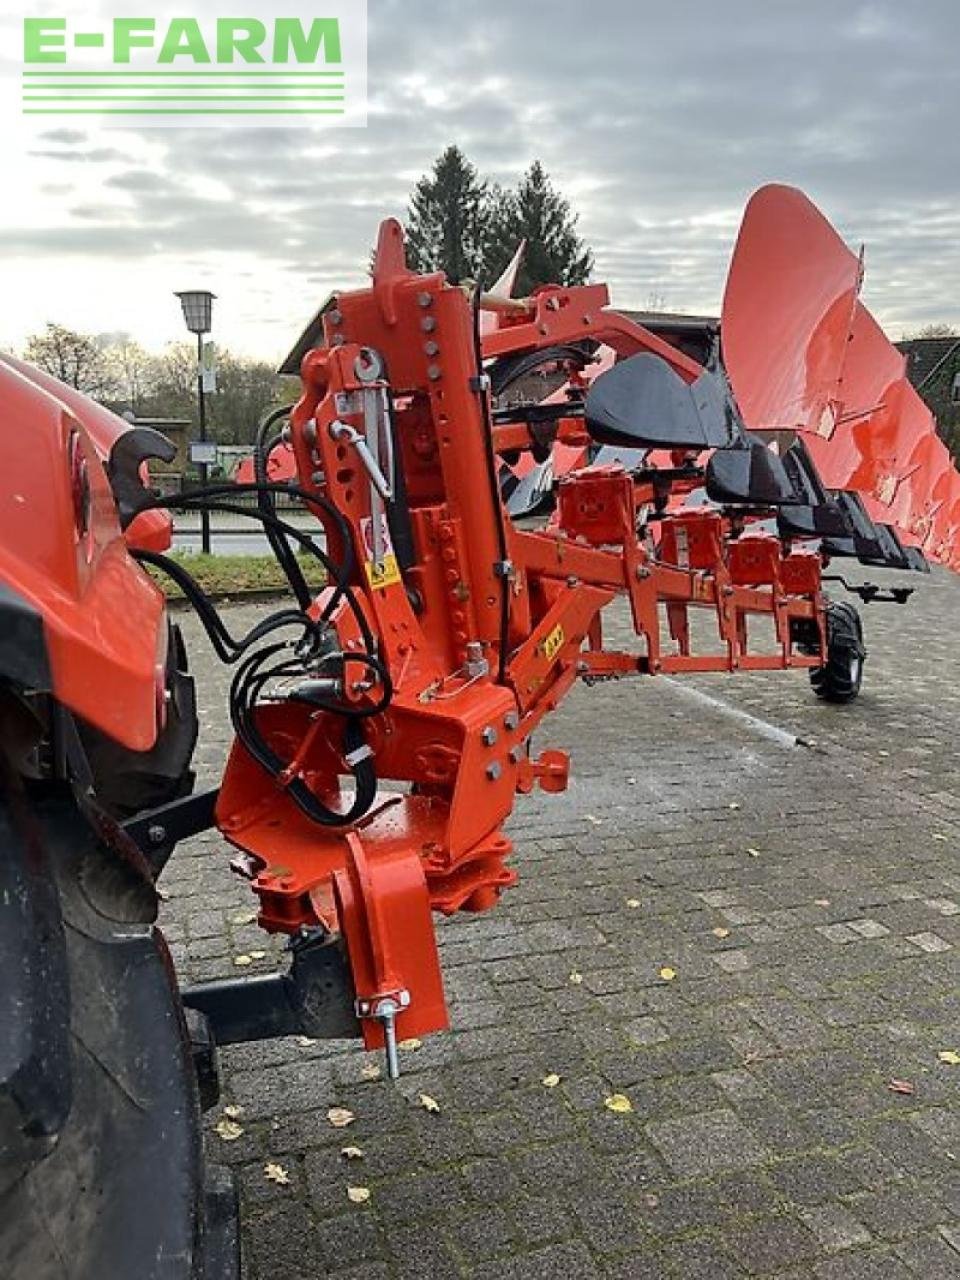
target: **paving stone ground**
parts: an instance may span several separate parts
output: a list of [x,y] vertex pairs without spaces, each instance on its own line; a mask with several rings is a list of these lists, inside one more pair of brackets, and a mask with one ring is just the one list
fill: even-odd
[[[960,581],[936,571],[907,608],[874,605],[864,610],[869,656],[863,696],[847,709],[818,704],[801,673],[696,678],[689,685],[799,735],[810,745],[788,748],[662,678],[576,689],[537,742],[571,749],[574,775],[566,795],[521,798],[510,826],[521,883],[494,912],[438,925],[453,1029],[405,1055],[400,1083],[364,1079],[365,1056],[349,1046],[279,1041],[224,1050],[224,1103],[242,1107],[243,1137],[227,1144],[209,1127],[212,1156],[234,1166],[242,1193],[246,1279],[468,1277],[478,1280],[706,1280],[774,1276],[820,1280],[937,1280],[960,1275],[960,1069],[937,1056],[960,1047],[960,788],[958,784]],[[247,887],[230,876],[227,849],[211,836],[179,848],[166,875],[164,919],[183,980],[235,973],[234,956],[262,952],[244,972],[263,972],[281,961],[277,944],[246,923],[252,906]],[[229,741],[224,676],[191,619],[184,618],[203,702],[202,777],[215,779]],[[325,1114],[335,1104],[357,1114],[349,1130],[332,1129]],[[627,1095],[633,1110],[617,1115],[603,1106],[613,1092]],[[267,1161],[289,1171],[288,1187],[266,1180]],[[370,1187],[367,1204],[349,1202],[347,1183]],[[364,1160],[348,1165],[339,1152],[346,1143],[363,1148]],[[439,1100],[439,1115],[416,1105],[420,1092]],[[247,606],[230,612],[237,628],[256,614]],[[552,1090],[539,1083],[550,1072],[562,1078]]]

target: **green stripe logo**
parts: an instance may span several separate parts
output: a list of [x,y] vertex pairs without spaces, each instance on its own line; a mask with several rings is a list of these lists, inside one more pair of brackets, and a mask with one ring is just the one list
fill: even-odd
[[188,124],[215,116],[219,123],[230,123],[222,117],[257,117],[257,123],[283,123],[283,117],[312,116],[317,124],[366,124],[366,8],[364,0],[321,0],[325,12],[286,12],[281,16],[253,13],[234,18],[120,16],[109,19],[24,18],[21,109],[24,116],[103,116],[106,122],[121,123],[116,117],[141,117],[140,124]]

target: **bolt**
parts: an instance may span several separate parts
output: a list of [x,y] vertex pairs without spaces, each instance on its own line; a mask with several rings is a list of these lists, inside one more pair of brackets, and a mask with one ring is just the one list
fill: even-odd
[[424,345],[424,351],[427,356],[432,357],[437,355],[440,349],[438,343],[433,340],[428,340]]
[[515,765],[520,763],[523,757],[524,751],[522,746],[518,744],[512,747],[509,752],[509,758],[511,763]]
[[432,316],[426,316],[421,320],[420,325],[422,331],[427,332],[433,332],[437,326],[436,318]]
[[504,726],[507,731],[512,732],[518,727],[519,721],[519,714],[515,711],[509,711],[504,717]]
[[500,778],[502,771],[501,765],[497,762],[491,762],[486,769],[486,775],[489,780],[494,781],[498,780]]
[[489,747],[493,746],[497,741],[497,731],[493,726],[489,725],[483,728],[481,735],[481,740],[484,746]]
[[149,839],[152,844],[159,845],[163,843],[167,837],[166,828],[159,824],[153,824],[148,829],[147,834]]
[[334,309],[329,314],[328,318],[332,325],[337,326],[341,324],[343,319],[342,314],[339,309]]
[[427,375],[430,381],[438,381],[441,376],[441,367],[437,364],[430,364],[427,369]]
[[388,1077],[392,1080],[398,1079],[400,1072],[396,1028],[396,1017],[401,1007],[392,999],[380,1000],[377,1010],[377,1016],[383,1027]]
[[422,308],[431,307],[433,299],[431,294],[426,291],[422,291],[418,294],[417,299],[418,305]]

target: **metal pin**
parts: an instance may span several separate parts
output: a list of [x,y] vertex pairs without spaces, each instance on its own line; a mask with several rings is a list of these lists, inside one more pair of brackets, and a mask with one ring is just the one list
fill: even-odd
[[396,1017],[399,1010],[399,1006],[396,1001],[388,998],[380,1001],[377,1007],[377,1016],[384,1028],[386,1062],[388,1077],[392,1080],[398,1079],[400,1073],[398,1047],[396,1033]]

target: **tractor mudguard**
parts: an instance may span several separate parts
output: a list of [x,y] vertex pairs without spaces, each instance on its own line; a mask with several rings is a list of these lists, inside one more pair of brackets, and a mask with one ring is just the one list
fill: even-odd
[[[168,636],[163,593],[130,556],[118,522],[116,502],[103,464],[118,437],[130,427],[90,400],[5,356],[0,359],[0,402],[5,424],[0,436],[0,577],[3,642],[0,646],[0,679],[27,691],[48,692],[72,712],[126,748],[143,753],[153,747],[164,718]],[[38,649],[38,624],[43,637],[43,654]],[[135,532],[140,517],[129,526]]]
[[4,1031],[0,1065],[0,1274],[7,1280],[215,1280],[234,1280],[238,1266],[235,1207],[230,1181],[219,1171],[204,1171],[199,1101],[191,1047],[166,944],[155,924],[156,896],[143,860],[113,824],[85,816],[65,784],[21,792],[12,780],[0,797],[0,873],[5,893],[0,893],[0,1000]]

